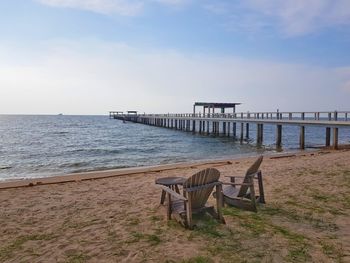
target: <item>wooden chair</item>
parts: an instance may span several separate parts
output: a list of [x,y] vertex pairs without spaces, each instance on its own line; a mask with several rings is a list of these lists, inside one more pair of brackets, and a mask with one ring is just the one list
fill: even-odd
[[[245,176],[225,176],[231,179],[229,183],[222,183],[226,186],[223,187],[223,201],[227,204],[240,208],[247,210],[257,212],[257,203],[265,203],[263,184],[262,178],[262,174],[259,168],[263,160],[263,156],[260,156],[252,165],[246,172]],[[258,180],[259,191],[259,195],[256,195],[254,184],[254,179]],[[242,183],[237,183],[236,180],[238,178],[244,179]]]
[[[183,183],[183,195],[177,193],[171,189],[165,186],[160,186],[161,189],[167,193],[167,220],[171,219],[172,213],[176,219],[186,227],[192,229],[193,227],[192,214],[203,212],[207,212],[220,221],[220,222],[225,223],[222,213],[221,207],[222,203],[222,183],[218,181],[221,173],[216,169],[212,168],[207,168],[193,175]],[[213,206],[208,206],[207,201],[215,186],[218,194],[217,203],[217,211],[215,211]]]

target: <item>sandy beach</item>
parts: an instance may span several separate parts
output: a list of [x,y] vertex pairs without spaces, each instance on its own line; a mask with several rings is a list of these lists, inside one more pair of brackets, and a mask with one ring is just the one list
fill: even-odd
[[[330,151],[325,150],[280,156],[265,156],[261,167],[265,187],[266,205],[260,206],[257,214],[228,207],[223,208],[226,225],[219,224],[209,218],[201,221],[193,231],[185,229],[174,221],[166,222],[164,209],[159,205],[160,191],[154,184],[156,178],[168,176],[180,176],[187,177],[206,167],[216,167],[221,173],[221,180],[226,181],[225,175],[242,175],[255,158],[251,158],[203,163],[155,167],[144,170],[110,171],[42,180],[34,180],[31,184],[27,181],[4,183],[0,184],[0,262],[350,262],[350,150]],[[214,204],[216,200],[211,197],[209,201]]]

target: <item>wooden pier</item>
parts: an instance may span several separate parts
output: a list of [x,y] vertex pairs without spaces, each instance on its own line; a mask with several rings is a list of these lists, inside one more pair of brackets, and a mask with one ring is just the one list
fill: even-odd
[[[263,143],[264,125],[276,125],[276,137],[275,135],[276,148],[281,148],[282,144],[282,126],[288,125],[293,126],[298,126],[300,130],[299,137],[299,145],[300,149],[305,149],[305,127],[323,127],[325,130],[325,146],[338,149],[339,145],[338,140],[339,128],[350,128],[350,111],[316,112],[236,112],[234,107],[232,113],[225,113],[224,107],[220,109],[222,113],[215,113],[215,108],[221,108],[219,104],[212,107],[208,107],[209,112],[195,113],[195,106],[194,113],[178,114],[125,114],[118,112],[110,112],[110,118],[124,120],[149,125],[185,131],[197,132],[203,134],[208,134],[231,136],[242,141],[249,138],[250,129],[250,125],[256,125],[256,141],[259,146]],[[237,129],[240,131],[237,137]],[[232,107],[234,104],[226,105]]]

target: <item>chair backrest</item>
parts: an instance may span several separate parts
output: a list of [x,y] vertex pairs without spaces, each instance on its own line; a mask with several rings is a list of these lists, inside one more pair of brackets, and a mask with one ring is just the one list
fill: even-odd
[[[248,169],[245,175],[245,177],[243,181],[243,183],[249,183],[250,181],[249,176],[250,176],[258,172],[260,166],[263,160],[263,156],[260,156]],[[240,188],[239,192],[237,196],[240,197],[245,196],[247,193],[249,189],[249,186],[245,185],[242,185]]]
[[[218,182],[220,176],[220,172],[214,168],[207,168],[200,171],[188,178],[183,185],[184,191],[185,193],[186,189],[191,190],[191,203],[193,209],[204,207],[215,185],[213,183]],[[191,188],[195,189],[193,192]],[[210,184],[213,184],[211,187]]]

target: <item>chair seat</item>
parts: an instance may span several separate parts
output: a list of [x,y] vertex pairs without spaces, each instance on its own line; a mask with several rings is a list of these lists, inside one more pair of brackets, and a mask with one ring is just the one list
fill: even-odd
[[223,187],[223,195],[230,198],[234,198],[237,197],[240,189],[238,188],[233,187],[233,186],[228,185]]

